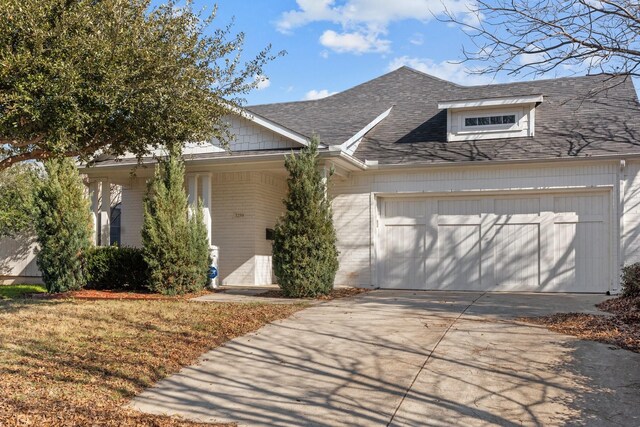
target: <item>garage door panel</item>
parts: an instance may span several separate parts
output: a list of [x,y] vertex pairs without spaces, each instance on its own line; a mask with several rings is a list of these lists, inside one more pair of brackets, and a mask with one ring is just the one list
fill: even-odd
[[607,205],[606,196],[602,195],[577,195],[573,196],[558,196],[554,197],[554,213],[570,213],[578,215],[604,215],[608,212]]
[[506,291],[515,290],[527,290],[534,291],[539,287],[540,245],[540,228],[539,224],[508,224],[497,224],[491,227],[487,234],[485,251],[487,255],[483,262],[483,269],[487,272],[483,278],[485,289]]
[[602,292],[607,290],[607,280],[609,273],[607,266],[608,251],[606,227],[604,223],[594,222],[585,222],[583,223],[559,223],[554,225],[555,233],[555,243],[554,264],[552,268],[554,280],[551,290],[567,292]]
[[609,277],[608,267],[609,265],[608,237],[605,222],[582,222],[577,224],[576,239],[576,253],[575,258],[576,280],[573,291],[600,292],[608,290],[607,278]]
[[474,215],[479,216],[481,212],[481,201],[477,199],[446,199],[442,200],[438,200],[438,215]]
[[413,200],[393,199],[385,202],[383,216],[386,218],[423,218],[426,214],[425,206],[426,200]]
[[540,215],[540,204],[541,202],[539,197],[531,198],[510,197],[510,198],[496,198],[493,212],[497,215],[514,215],[529,214]]
[[466,290],[479,289],[480,280],[480,225],[444,225],[438,227],[439,274],[439,289],[455,289]]
[[384,277],[385,287],[404,289],[420,289],[425,288],[425,260],[426,256],[425,247],[425,225],[417,225],[393,225],[385,227],[385,240],[386,244],[385,253],[385,273]]

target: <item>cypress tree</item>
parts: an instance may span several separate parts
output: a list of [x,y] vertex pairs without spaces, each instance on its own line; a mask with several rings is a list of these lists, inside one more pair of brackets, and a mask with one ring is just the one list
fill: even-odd
[[207,283],[207,274],[210,261],[206,226],[204,225],[202,208],[198,204],[192,215],[188,214],[188,201],[184,186],[184,165],[179,150],[171,150],[170,156],[157,167],[154,179],[150,183],[144,203],[144,219],[142,232],[143,250],[144,257],[149,267],[150,287],[153,291],[171,295],[191,292],[203,289]]
[[328,294],[332,289],[338,266],[338,253],[330,203],[326,195],[326,183],[318,167],[318,140],[314,137],[309,146],[302,149],[298,155],[289,155],[285,161],[285,167],[289,173],[288,184],[288,194],[284,201],[286,212],[279,220],[276,226],[273,247],[273,268],[280,287],[285,295],[291,297],[311,297]]
[[48,292],[62,292],[79,289],[85,285],[85,270],[83,255],[91,245],[92,229],[92,222],[89,202],[85,196],[82,181],[72,159],[57,159],[44,162],[46,176],[36,192],[36,208],[38,213],[35,217],[35,225],[38,243],[37,264],[40,270]]

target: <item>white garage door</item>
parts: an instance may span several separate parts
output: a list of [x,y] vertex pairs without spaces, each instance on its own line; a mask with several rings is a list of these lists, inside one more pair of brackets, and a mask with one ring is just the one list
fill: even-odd
[[378,261],[382,288],[565,292],[607,292],[610,282],[609,193],[576,193],[571,195],[561,194],[465,198],[380,198],[379,246]]

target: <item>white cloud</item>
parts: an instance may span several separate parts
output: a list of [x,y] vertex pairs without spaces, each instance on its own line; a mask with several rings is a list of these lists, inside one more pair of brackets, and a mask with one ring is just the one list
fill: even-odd
[[338,92],[330,92],[326,89],[321,89],[323,90],[311,90],[306,93],[304,97],[304,100],[315,100],[327,97],[336,93]]
[[407,66],[417,70],[445,80],[464,85],[475,85],[495,83],[494,79],[490,76],[484,75],[472,74],[473,69],[470,69],[463,64],[449,61],[435,62],[429,59],[402,56],[394,59],[388,64],[388,71],[392,71],[403,66]]
[[256,89],[259,90],[263,90],[269,87],[270,87],[271,83],[268,77],[267,77],[263,75],[257,75],[253,78],[256,83]]
[[413,36],[409,39],[409,43],[419,46],[423,44],[424,42],[424,38],[423,34],[419,33],[416,33],[412,35]]
[[310,22],[322,20],[328,20],[333,21],[336,17],[336,13],[331,7],[335,0],[296,0],[300,10],[292,10],[283,13],[281,18],[277,23],[277,29],[284,33],[289,33],[292,29],[303,26]]
[[332,30],[326,30],[320,38],[320,43],[324,46],[339,53],[345,53],[345,52],[358,54],[375,52],[376,53],[383,53],[389,51],[390,41],[378,38],[375,34],[364,34],[359,32],[343,33],[339,34]]
[[[297,8],[283,13],[277,24],[278,30],[284,33],[290,33],[295,29],[314,22],[327,22],[339,25],[342,29],[342,34],[332,30],[325,31],[321,38],[321,44],[324,38],[323,45],[340,52],[362,53],[367,52],[387,52],[390,48],[390,41],[385,38],[390,23],[411,19],[426,22],[448,11],[466,21],[475,19],[470,11],[476,0],[346,0],[339,3],[335,0],[297,0]],[[351,49],[344,47],[354,44],[357,37],[359,48]],[[327,43],[328,36],[334,43]],[[360,47],[366,42],[366,48]]]
[[547,59],[545,54],[541,53],[533,53],[531,54],[522,54],[518,56],[518,62],[522,65],[529,65],[538,63],[543,62]]
[[277,23],[277,27],[281,32],[286,32],[313,22],[327,21],[337,23],[347,27],[351,27],[363,24],[371,29],[376,28],[381,32],[389,23],[408,19],[414,19],[422,21],[427,21],[438,15],[448,11],[454,14],[467,15],[474,4],[475,0],[347,0],[339,4],[334,0],[297,0],[298,9],[285,12]]

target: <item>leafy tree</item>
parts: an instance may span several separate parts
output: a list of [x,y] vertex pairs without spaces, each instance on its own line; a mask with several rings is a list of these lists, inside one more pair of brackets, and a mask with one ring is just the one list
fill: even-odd
[[33,165],[27,164],[17,165],[9,170],[0,171],[0,237],[8,236],[12,237],[21,232],[32,229],[33,225],[33,219],[35,215],[35,204],[34,200],[35,192],[39,182],[38,168]]
[[149,288],[154,291],[166,294],[181,294],[203,289],[207,282],[207,274],[210,263],[207,230],[204,224],[201,206],[194,209],[193,215],[188,215],[188,201],[184,186],[184,164],[178,149],[173,149],[169,157],[161,162],[151,183],[144,204],[144,220],[142,232],[144,260],[148,263],[150,280]]
[[640,77],[640,1],[632,0],[479,0],[470,9],[477,19],[461,19],[449,12],[447,20],[460,24],[471,37],[477,49],[464,52],[466,60],[485,62],[486,66],[479,69],[478,73],[493,73],[505,71],[511,74],[528,73],[543,74],[560,67],[595,73],[617,74]]
[[22,161],[77,156],[84,161],[90,161],[100,155],[122,155],[129,151],[140,157],[165,144],[210,140],[213,136],[227,141],[228,130],[220,118],[242,102],[241,97],[261,82],[263,66],[273,58],[268,47],[245,64],[240,59],[245,34],[232,35],[230,26],[211,30],[216,11],[206,15],[192,11],[192,1],[169,0],[165,5],[152,7],[149,0],[2,0],[0,18],[0,170]]
[[291,297],[312,297],[323,294],[328,294],[332,289],[338,265],[336,242],[336,234],[333,224],[330,202],[326,196],[326,183],[321,172],[318,168],[318,141],[315,137],[309,146],[302,149],[298,155],[291,154],[285,161],[285,167],[289,173],[288,184],[289,191],[285,201],[286,213],[279,220],[275,228],[275,235],[273,245],[273,268],[279,284],[285,295]]
[[37,263],[48,291],[57,292],[80,289],[85,283],[85,270],[83,255],[91,245],[92,230],[93,226],[89,202],[84,194],[84,187],[74,162],[70,159],[53,159],[45,162],[46,176],[36,194],[36,205],[39,213],[35,216],[35,226],[39,248],[37,255]]

